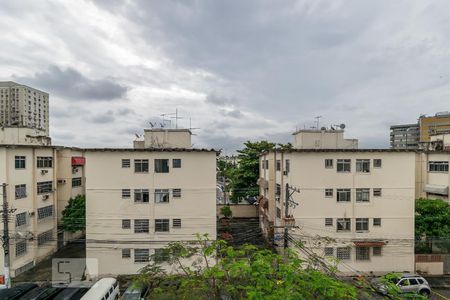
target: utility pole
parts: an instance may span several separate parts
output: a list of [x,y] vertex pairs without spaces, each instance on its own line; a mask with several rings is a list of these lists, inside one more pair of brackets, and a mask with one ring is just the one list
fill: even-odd
[[2,184],[3,202],[3,206],[2,215],[4,228],[3,233],[2,242],[3,240],[4,258],[4,274],[5,284],[6,288],[10,288],[11,286],[9,270],[10,264],[9,241],[9,214],[7,198],[7,188],[6,190],[7,184],[5,183]]

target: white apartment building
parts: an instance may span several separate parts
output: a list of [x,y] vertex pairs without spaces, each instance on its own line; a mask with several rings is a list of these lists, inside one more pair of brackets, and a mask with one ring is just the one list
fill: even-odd
[[[416,170],[416,153],[408,150],[356,149],[294,149],[290,151],[272,151],[260,156],[260,188],[261,195],[260,208],[261,212],[260,223],[266,236],[282,247],[284,236],[283,226],[293,220],[298,228],[289,230],[290,239],[303,242],[318,255],[339,260],[338,269],[344,274],[353,275],[362,272],[381,274],[393,271],[414,271],[414,213]],[[299,204],[295,208],[289,207],[287,217],[285,213],[286,185],[300,190],[292,195],[292,200]],[[318,236],[332,238],[329,242],[319,241]],[[289,246],[294,247],[290,241]]]
[[170,242],[196,240],[195,233],[207,234],[211,240],[216,239],[216,150],[192,149],[190,141],[191,133],[187,130],[164,130],[164,135],[178,134],[183,131],[184,136],[181,140],[168,137],[166,141],[176,141],[164,143],[164,147],[121,149],[110,148],[86,149],[86,234],[87,243],[86,248],[87,258],[98,259],[99,275],[135,274],[148,263],[151,255],[155,254],[158,260],[164,261],[165,257],[164,247]]
[[40,131],[40,135],[49,136],[49,94],[28,86],[9,81],[0,82],[0,127],[20,127],[36,129]]
[[450,150],[445,150],[443,151],[435,151],[421,152],[417,154],[417,163],[416,186],[416,198],[441,199],[450,203],[449,196],[450,176],[449,172]]

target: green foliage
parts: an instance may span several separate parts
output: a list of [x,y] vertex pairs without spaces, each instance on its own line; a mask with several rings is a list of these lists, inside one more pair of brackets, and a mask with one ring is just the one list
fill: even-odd
[[221,208],[221,213],[224,217],[228,218],[232,216],[232,211],[230,207],[231,206],[225,206]]
[[85,230],[86,224],[86,214],[85,203],[86,201],[85,196],[79,195],[74,198],[70,199],[68,204],[62,213],[62,225],[64,230],[70,232],[75,232]]
[[[206,236],[198,236],[198,241],[190,244],[184,243],[171,243],[168,247],[170,255],[167,263],[172,268],[176,267],[182,275],[168,275],[160,269],[155,269],[158,265],[152,260],[151,264],[142,270],[137,280],[145,282],[152,282],[157,281],[164,284],[153,290],[150,299],[219,299],[227,297],[231,299],[357,299],[357,294],[355,288],[333,277],[313,269],[308,268],[306,263],[294,253],[289,251],[285,258],[269,250],[262,250],[248,244],[236,249],[227,245],[224,241],[210,241]],[[166,289],[164,281],[177,282],[176,288]],[[167,298],[170,294],[174,298]]]
[[439,245],[440,249],[450,253],[450,205],[442,200],[438,199],[418,199],[416,202],[415,231],[416,239],[423,241],[418,243],[417,251],[422,253],[431,252],[431,243],[435,240]]

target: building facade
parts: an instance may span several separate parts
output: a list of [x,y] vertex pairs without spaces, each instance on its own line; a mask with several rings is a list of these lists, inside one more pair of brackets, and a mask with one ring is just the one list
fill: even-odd
[[305,129],[299,130],[293,133],[293,148],[298,149],[358,149],[358,139],[344,139],[344,130],[326,129],[325,127],[320,130],[314,129]]
[[49,136],[49,94],[28,86],[9,81],[0,82],[0,127],[20,127],[36,129],[42,132],[42,135]]
[[[290,151],[273,151],[260,156],[260,221],[264,234],[278,245],[283,247],[285,224],[295,223],[296,229],[289,229],[289,246],[295,249],[293,241],[301,241],[316,254],[330,261],[339,260],[338,269],[342,274],[353,275],[362,272],[381,274],[393,271],[414,271],[414,213],[416,170],[416,153],[411,151],[327,149],[294,149]],[[286,214],[286,185],[290,185],[289,192],[293,191],[292,200],[298,204],[295,209],[290,204]]]
[[417,168],[416,177],[416,198],[441,199],[450,203],[449,196],[450,177],[449,172],[450,151],[429,151],[419,152],[417,155],[416,164]]
[[390,147],[394,149],[419,149],[420,133],[419,125],[417,123],[415,124],[394,125],[390,127]]

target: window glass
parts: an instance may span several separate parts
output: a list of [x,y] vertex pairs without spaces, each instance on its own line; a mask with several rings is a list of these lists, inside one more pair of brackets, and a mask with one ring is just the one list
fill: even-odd
[[168,232],[169,230],[169,219],[155,219],[155,231],[158,232]]
[[149,231],[149,220],[147,219],[135,219],[134,222],[134,232],[137,233],[148,233]]
[[169,203],[169,189],[155,189],[155,203]]
[[333,159],[325,159],[325,168],[333,168]]
[[175,168],[181,168],[181,159],[173,159],[172,164],[174,169]]
[[169,160],[167,159],[155,159],[155,172],[158,173],[168,173],[169,171]]
[[356,172],[370,173],[370,159],[357,159],[356,162]]
[[382,160],[380,159],[374,159],[373,162],[374,168],[381,168],[382,166]]
[[337,189],[337,201],[340,202],[350,202],[351,200],[351,189]]
[[135,169],[135,173],[148,173],[149,169],[149,164],[148,159],[135,159],[134,161]]
[[366,188],[359,188],[357,189],[356,190],[356,202],[369,202],[370,200],[370,189]]
[[337,172],[351,172],[351,160],[349,159],[338,159],[337,162]]

